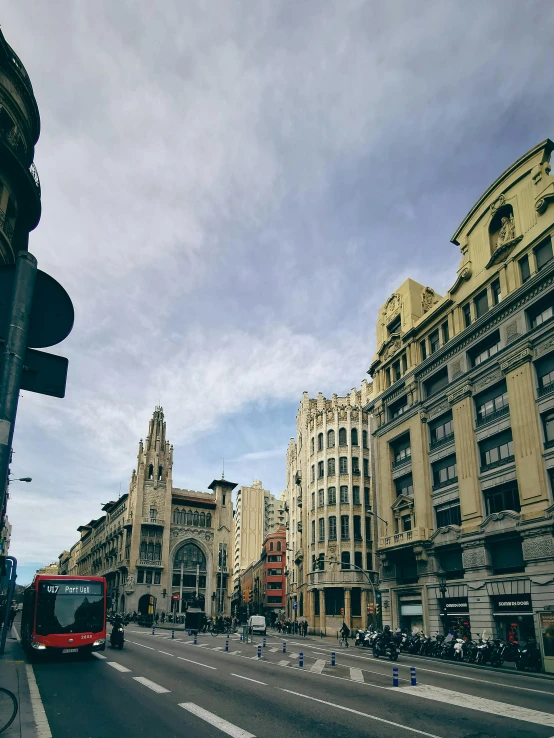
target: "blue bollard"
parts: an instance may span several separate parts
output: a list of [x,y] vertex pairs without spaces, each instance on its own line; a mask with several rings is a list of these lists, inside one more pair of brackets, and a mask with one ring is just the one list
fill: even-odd
[[335,652],[331,652],[331,665],[332,667],[336,666],[335,657]]
[[243,635],[241,632],[240,636],[240,640],[242,643],[243,639]]
[[259,644],[257,648],[258,654],[257,653],[258,659],[261,659],[262,653],[262,648]]
[[414,667],[410,667],[411,685],[411,686],[415,686],[417,685],[416,674],[416,668]]
[[188,630],[188,637],[191,637],[192,635],[192,631],[190,630]]
[[299,667],[302,668],[303,668],[304,662],[304,656],[303,652],[300,652],[299,657]]
[[152,626],[152,633],[150,634],[155,635],[155,628],[156,627]]
[[266,645],[266,637],[264,637],[263,640],[263,646],[265,649]]
[[285,655],[286,653],[286,641],[283,641],[283,646],[282,651]]
[[229,640],[227,637],[225,644],[225,651],[228,652],[229,650]]
[[172,633],[171,638],[174,639],[175,637],[175,632],[172,628]]
[[393,667],[393,687],[398,687],[399,685],[398,667]]
[[195,632],[194,637],[194,645],[197,645],[197,635]]

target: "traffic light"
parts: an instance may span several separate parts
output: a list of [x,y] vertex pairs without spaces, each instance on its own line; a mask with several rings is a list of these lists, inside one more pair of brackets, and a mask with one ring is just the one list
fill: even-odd
[[344,616],[344,608],[341,607],[340,610],[341,616]]
[[376,615],[379,615],[380,613],[380,604],[378,603],[376,603],[375,608]]
[[367,605],[367,612],[369,615],[373,615],[374,609],[374,607],[372,603]]

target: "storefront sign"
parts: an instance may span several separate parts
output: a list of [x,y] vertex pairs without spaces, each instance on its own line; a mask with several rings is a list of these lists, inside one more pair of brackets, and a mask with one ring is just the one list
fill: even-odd
[[409,616],[422,615],[423,613],[423,609],[421,604],[401,604],[401,615],[405,616]]
[[459,597],[455,598],[448,598],[443,601],[443,612],[440,614],[453,615],[465,615],[469,614],[469,606],[467,597]]
[[532,603],[530,594],[519,594],[515,595],[504,595],[490,596],[493,603],[493,610],[495,614],[532,612]]

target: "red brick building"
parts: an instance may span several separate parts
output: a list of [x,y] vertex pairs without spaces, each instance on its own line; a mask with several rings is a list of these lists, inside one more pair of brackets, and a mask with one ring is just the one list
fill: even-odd
[[261,587],[261,612],[267,616],[279,610],[285,610],[286,604],[286,578],[285,574],[286,558],[286,530],[284,525],[280,525],[275,531],[268,534],[264,541],[261,559],[263,563],[263,569]]

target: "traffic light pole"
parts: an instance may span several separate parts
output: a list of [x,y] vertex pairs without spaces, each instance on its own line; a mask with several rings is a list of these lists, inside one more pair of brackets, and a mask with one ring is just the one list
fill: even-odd
[[37,262],[34,256],[28,252],[20,252],[17,256],[6,340],[0,354],[0,518],[2,520],[4,513],[10,457],[25,353],[27,346],[27,338],[37,270]]

